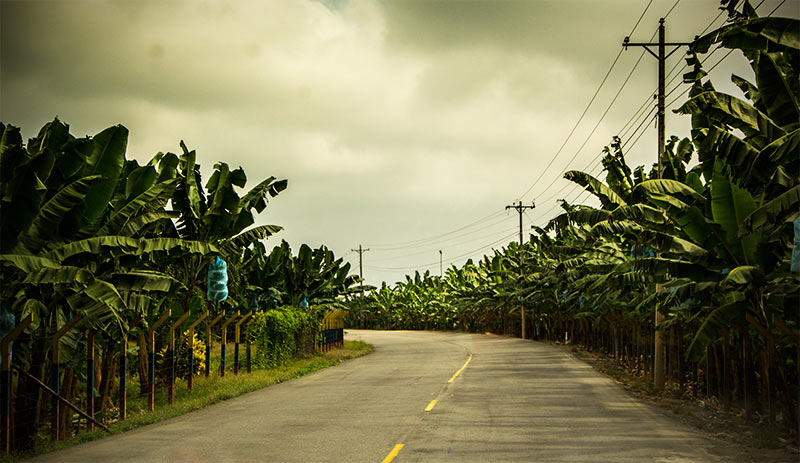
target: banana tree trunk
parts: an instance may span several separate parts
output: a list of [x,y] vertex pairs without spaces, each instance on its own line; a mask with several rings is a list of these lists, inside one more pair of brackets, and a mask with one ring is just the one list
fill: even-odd
[[137,336],[138,352],[138,371],[140,387],[140,396],[147,396],[150,388],[149,381],[149,375],[148,344],[144,330],[140,330]]
[[102,416],[107,408],[112,401],[111,397],[114,389],[116,376],[117,367],[118,353],[115,345],[112,345],[104,349],[102,365],[102,376],[100,382],[100,390],[101,394],[100,401],[100,410]]

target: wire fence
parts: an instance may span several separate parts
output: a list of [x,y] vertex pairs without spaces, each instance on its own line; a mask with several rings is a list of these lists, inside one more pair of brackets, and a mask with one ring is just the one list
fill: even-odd
[[[189,311],[178,317],[166,312],[147,329],[134,330],[127,336],[118,337],[86,328],[78,315],[44,336],[26,331],[34,320],[32,316],[23,319],[1,340],[2,352],[0,372],[0,438],[5,453],[32,448],[43,443],[69,439],[86,430],[102,429],[110,433],[108,426],[126,419],[129,414],[151,411],[174,403],[178,385],[182,394],[192,391],[195,377],[228,376],[251,372],[254,347],[245,332],[248,322],[253,319],[253,312],[211,315],[207,311],[188,323]],[[305,353],[312,354],[343,346],[344,311],[329,311],[315,330],[306,334],[302,343]]]

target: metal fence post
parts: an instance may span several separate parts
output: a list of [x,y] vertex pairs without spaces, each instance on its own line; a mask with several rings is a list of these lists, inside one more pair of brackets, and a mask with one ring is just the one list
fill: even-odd
[[[53,389],[56,394],[60,394],[60,369],[61,365],[60,358],[60,339],[82,319],[82,315],[77,315],[68,321],[57,331],[52,340],[52,373]],[[59,440],[61,404],[57,397],[53,397],[52,406],[52,431],[53,440]]]
[[127,371],[128,367],[127,360],[127,347],[128,341],[127,336],[123,336],[121,340],[120,365],[120,370],[119,377],[120,381],[119,394],[120,420],[125,420],[127,412]]
[[212,320],[206,324],[206,363],[205,376],[209,377],[211,369],[211,359],[212,339],[211,334],[213,326],[215,325],[224,317],[225,313],[223,312],[217,316]]
[[220,375],[224,377],[225,374],[226,360],[227,330],[228,325],[232,322],[238,317],[240,312],[237,310],[236,314],[224,322],[223,321],[221,332],[222,330],[221,349],[221,373]]
[[1,340],[0,347],[0,354],[2,357],[2,368],[0,368],[0,387],[2,390],[2,401],[0,404],[0,418],[2,421],[6,455],[10,455],[11,425],[11,416],[10,412],[11,404],[11,389],[12,385],[11,376],[11,342],[18,337],[33,320],[33,313],[24,319]]
[[173,405],[174,399],[175,369],[175,330],[179,328],[182,323],[191,315],[191,311],[186,311],[183,315],[170,326],[169,335],[169,345],[167,354],[169,359],[170,369],[168,388],[168,403]]
[[238,376],[239,366],[239,351],[241,331],[241,326],[252,314],[252,312],[247,312],[235,325],[235,345],[234,368],[234,374]]
[[150,349],[149,356],[149,366],[148,370],[149,376],[149,389],[148,406],[150,411],[154,411],[155,383],[155,330],[168,320],[171,315],[171,310],[167,310],[151,327],[148,331],[149,349]]
[[[87,413],[91,418],[95,418],[94,409],[94,392],[95,358],[94,339],[95,341],[96,330],[90,329],[87,334],[87,377],[86,381],[87,399]],[[87,425],[91,431],[94,429],[94,423],[89,419]]]
[[193,371],[194,355],[193,346],[194,328],[200,323],[207,318],[210,312],[207,309],[203,314],[203,315],[193,322],[188,329],[189,357],[189,370],[187,382],[187,388],[191,393],[193,386]]

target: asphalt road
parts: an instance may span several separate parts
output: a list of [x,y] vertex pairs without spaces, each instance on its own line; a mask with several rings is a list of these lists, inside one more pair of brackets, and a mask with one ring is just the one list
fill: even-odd
[[739,461],[715,451],[720,445],[631,397],[625,390],[561,349],[544,344],[497,336],[423,332],[381,332],[348,330],[349,339],[361,339],[376,346],[373,354],[294,380],[156,424],[42,456],[32,461],[63,462],[373,462],[390,461],[397,462],[716,462]]

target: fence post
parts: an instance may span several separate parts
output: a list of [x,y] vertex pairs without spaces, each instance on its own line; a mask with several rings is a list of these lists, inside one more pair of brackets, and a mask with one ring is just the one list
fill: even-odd
[[[53,389],[56,394],[60,394],[60,341],[61,337],[74,327],[82,318],[82,315],[77,315],[67,322],[57,331],[52,340],[52,373]],[[53,440],[59,440],[60,416],[61,404],[57,397],[53,397],[52,422],[52,427],[51,431],[53,436]]]
[[149,393],[148,404],[150,412],[154,410],[155,384],[155,330],[168,320],[171,315],[171,308],[161,316],[151,327],[148,331],[149,349],[150,349],[149,356]]
[[193,367],[194,357],[193,344],[194,328],[200,323],[207,318],[209,314],[209,310],[206,310],[201,317],[200,317],[191,324],[188,330],[189,356],[189,375],[187,381],[187,387],[188,391],[192,392],[193,382]]
[[169,335],[169,343],[168,352],[167,352],[170,364],[170,369],[168,387],[168,403],[173,405],[174,399],[175,367],[175,330],[179,328],[182,323],[191,315],[191,312],[187,310],[183,315],[170,326]]
[[251,373],[251,343],[249,339],[246,342],[246,361],[247,373]]
[[126,420],[127,404],[127,372],[128,368],[127,361],[127,352],[128,338],[124,334],[121,340],[120,377],[119,397],[120,409],[120,420]]
[[205,376],[209,378],[211,366],[211,357],[212,339],[211,337],[212,327],[220,321],[224,317],[225,313],[223,312],[217,316],[211,321],[206,324],[206,365]]
[[[87,377],[86,381],[87,395],[87,415],[94,419],[95,418],[94,409],[94,383],[95,367],[94,360],[95,356],[94,341],[96,333],[96,329],[90,329],[87,333]],[[87,420],[87,425],[91,431],[94,429],[94,424],[91,420]]]
[[238,376],[239,364],[239,351],[241,330],[241,326],[252,314],[252,312],[247,312],[235,325],[235,346],[234,369],[234,374]]
[[2,388],[2,403],[0,403],[0,419],[2,419],[3,431],[5,442],[5,451],[6,455],[10,455],[10,444],[11,434],[10,430],[11,424],[10,408],[11,402],[11,350],[10,346],[12,341],[18,337],[33,320],[33,314],[30,314],[5,336],[0,344],[0,354],[2,357],[2,367],[0,370],[0,388]]
[[222,330],[221,349],[221,375],[223,378],[225,374],[226,360],[227,331],[228,325],[232,322],[239,316],[240,312],[238,310],[233,316],[224,322],[223,321],[221,332]]

